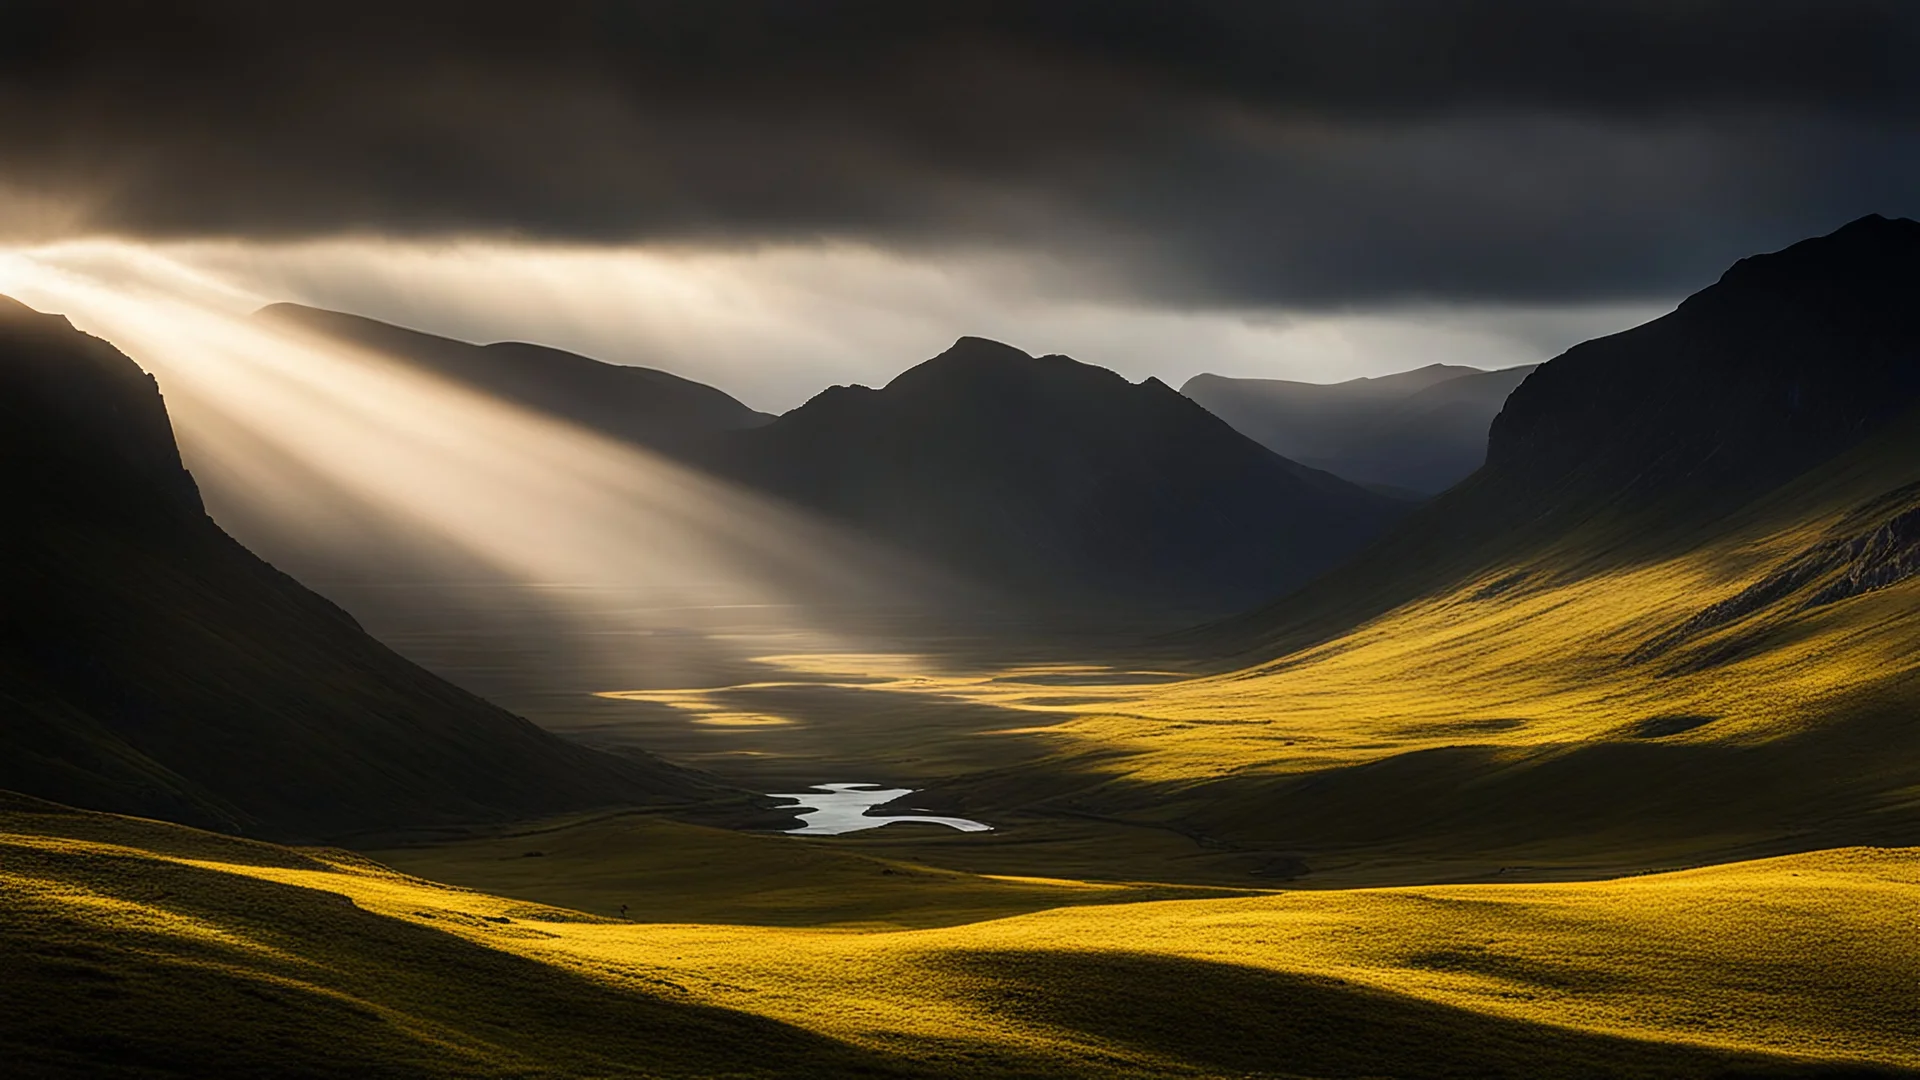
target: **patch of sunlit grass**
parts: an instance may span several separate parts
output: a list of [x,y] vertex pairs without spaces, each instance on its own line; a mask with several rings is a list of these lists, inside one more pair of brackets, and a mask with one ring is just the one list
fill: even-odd
[[[1697,547],[1597,572],[1572,572],[1561,548],[1502,565],[1382,615],[1325,644],[1232,673],[1183,680],[1164,673],[1054,663],[981,671],[944,671],[922,657],[880,654],[805,654],[761,658],[762,663],[873,693],[944,699],[1033,714],[1032,724],[1008,724],[1000,713],[981,736],[1043,738],[1064,751],[1097,750],[1107,755],[1099,767],[1141,782],[1183,781],[1249,773],[1294,773],[1350,765],[1399,754],[1467,744],[1524,749],[1643,736],[1667,717],[1699,719],[1658,736],[1670,742],[1744,743],[1780,737],[1832,719],[1860,689],[1917,670],[1920,648],[1909,614],[1920,594],[1917,580],[1809,611],[1767,611],[1684,643],[1649,661],[1635,653],[1702,610],[1731,598],[1815,542],[1868,488],[1838,490],[1822,512],[1750,524]],[[668,692],[655,698],[686,708],[712,707],[717,694],[740,706],[739,687]],[[1740,634],[1754,647],[1714,657]]]
[[[24,907],[57,903],[77,920],[149,920],[156,933],[209,938],[232,948],[252,948],[246,938],[169,914],[170,901],[89,892],[89,875],[174,865],[233,881],[262,881],[345,896],[356,908],[618,988],[764,1016],[858,1046],[894,1049],[978,1044],[1003,1054],[1070,1064],[1106,1053],[1119,1073],[1170,1066],[1169,1047],[1120,1046],[1056,1020],[1049,995],[1138,996],[1138,964],[1179,962],[1194,980],[1183,993],[1208,993],[1207,979],[1233,985],[1260,972],[1459,1009],[1461,1013],[1575,1031],[1793,1056],[1920,1066],[1920,1030],[1911,993],[1920,969],[1920,851],[1849,849],[1600,883],[1437,886],[1065,907],[956,926],[882,931],[698,923],[627,923],[440,885],[349,857],[305,865],[146,853],[113,844],[7,834],[0,850],[42,856],[35,886],[0,891],[11,919]],[[1031,963],[1071,973],[1072,983],[1031,986],[1029,1008],[1012,1008],[992,987],[994,970]]]

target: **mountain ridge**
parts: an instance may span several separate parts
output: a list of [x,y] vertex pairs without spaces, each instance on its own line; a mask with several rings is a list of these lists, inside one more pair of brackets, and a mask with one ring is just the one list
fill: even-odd
[[655,368],[612,363],[544,345],[515,341],[476,344],[412,329],[353,314],[289,303],[273,303],[256,311],[256,320],[315,334],[401,360],[516,403],[643,446],[671,449],[712,433],[771,422],[772,417],[752,409],[715,387]]
[[714,471],[938,559],[987,583],[1026,592],[1097,594],[1210,605],[1233,604],[1275,582],[1297,581],[1340,557],[1400,511],[1399,504],[1274,455],[1155,378],[1136,384],[1107,369],[1058,355],[1034,357],[1003,343],[965,336],[946,351],[896,376],[884,388],[833,387],[765,427],[731,433],[711,461]]

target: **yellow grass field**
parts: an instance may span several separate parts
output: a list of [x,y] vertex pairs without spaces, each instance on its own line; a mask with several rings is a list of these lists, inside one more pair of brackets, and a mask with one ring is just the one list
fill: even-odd
[[[447,1016],[435,980],[459,978],[432,950],[465,946],[533,965],[489,989],[515,1001],[514,978],[567,976],[578,995],[761,1018],[817,1048],[767,1047],[833,1069],[827,1046],[909,1073],[959,1068],[1036,1075],[1714,1075],[1736,1066],[1766,1070],[1825,1061],[1920,1069],[1920,850],[1848,849],[1599,883],[1391,888],[1062,907],[936,929],[870,930],[611,920],[432,883],[341,852],[285,850],[163,825],[35,807],[15,809],[0,819],[0,931],[39,961],[80,969],[64,986],[125,987],[132,963],[191,970],[289,999],[314,998],[377,1021],[383,1036],[443,1072],[513,1072],[542,1021],[531,1014],[483,1029],[472,1008]],[[717,1048],[667,1023],[653,1061],[670,1062],[675,1039],[694,1039],[692,1075],[706,1074]],[[375,932],[404,934],[392,955],[361,955]]]

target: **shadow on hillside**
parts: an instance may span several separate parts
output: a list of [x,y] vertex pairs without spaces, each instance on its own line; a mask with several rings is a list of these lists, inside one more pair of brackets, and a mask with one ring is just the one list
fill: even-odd
[[[1268,848],[1301,854],[1315,867],[1378,858],[1412,867],[1424,860],[1453,863],[1452,873],[1475,877],[1509,866],[1501,881],[1533,876],[1590,877],[1850,845],[1908,846],[1920,841],[1920,805],[1901,795],[1920,784],[1920,733],[1903,702],[1913,700],[1920,677],[1906,676],[1868,689],[1836,707],[1836,716],[1817,729],[1756,741],[1667,741],[1694,718],[1657,717],[1621,732],[1622,738],[1521,749],[1470,745],[1423,750],[1303,776],[1233,778],[1168,794],[1140,785],[1104,793],[1115,816],[1178,821],[1182,828],[1230,846]],[[1370,883],[1447,880],[1412,869]],[[1515,861],[1539,860],[1540,866],[1510,866]]]
[[1327,1077],[1492,1078],[1689,1077],[1876,1078],[1914,1074],[1863,1067],[1814,1063],[1672,1043],[1637,1040],[1496,1017],[1326,978],[1304,976],[1205,961],[1119,952],[1040,952],[945,953],[929,962],[939,974],[965,985],[974,1005],[1019,1021],[1046,1025],[1124,1053],[1149,1055],[1181,1068],[1217,1073]]
[[[22,891],[0,895],[0,953],[8,956],[8,977],[0,982],[0,1056],[31,1076],[321,1076],[386,1077],[527,1075],[848,1077],[926,1075],[915,1065],[760,1017],[673,999],[684,992],[663,976],[653,994],[624,990],[423,927],[364,912],[341,895],[136,857],[12,850],[6,870],[148,909],[103,908],[69,893],[48,902]],[[502,931],[539,934],[537,924],[518,924]]]

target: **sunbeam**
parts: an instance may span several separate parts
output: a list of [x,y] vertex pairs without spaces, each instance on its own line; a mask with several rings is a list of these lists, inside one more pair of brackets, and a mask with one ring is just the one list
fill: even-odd
[[352,567],[361,585],[538,586],[539,608],[605,630],[640,621],[699,626],[698,611],[750,609],[760,630],[814,631],[821,608],[893,603],[933,579],[927,572],[813,517],[638,448],[367,351],[250,315],[269,299],[138,246],[93,242],[0,254],[0,290],[114,343],[155,374],[166,396],[187,463],[200,481],[211,512],[242,540],[323,583]]

